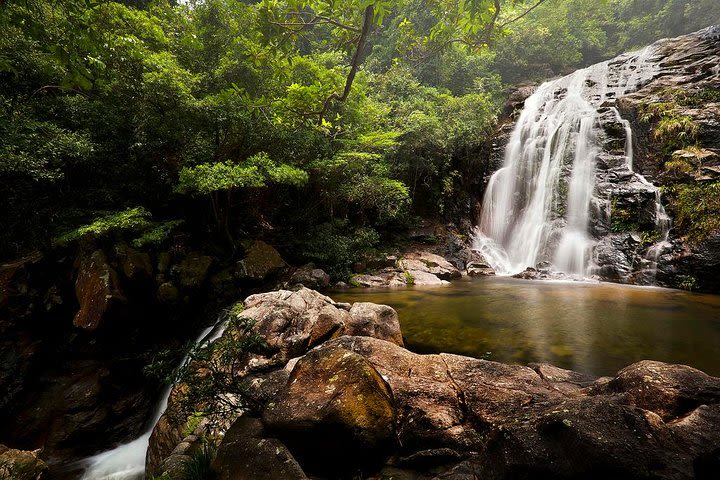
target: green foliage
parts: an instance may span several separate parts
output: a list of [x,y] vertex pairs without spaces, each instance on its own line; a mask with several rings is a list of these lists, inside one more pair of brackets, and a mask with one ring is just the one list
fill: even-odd
[[118,212],[113,213],[97,218],[91,223],[65,233],[56,239],[57,243],[62,245],[67,244],[80,238],[86,235],[91,235],[95,237],[101,237],[116,233],[120,233],[128,231],[141,229],[149,225],[149,219],[150,213],[142,207],[134,207]]
[[706,239],[710,234],[720,230],[720,182],[708,184],[679,184],[671,187],[668,191],[675,199],[676,207],[676,219],[678,227],[687,235],[689,240],[694,243],[699,243]]
[[182,466],[182,480],[212,480],[215,476],[211,468],[212,462],[216,454],[216,447],[209,442],[206,441],[202,443],[201,447],[193,452],[189,459],[186,460]]
[[302,240],[302,256],[325,268],[334,278],[345,279],[350,276],[352,264],[359,258],[363,257],[365,253],[372,251],[378,244],[380,239],[379,234],[373,229],[365,227],[354,228],[346,222],[335,222],[321,224],[309,232],[308,237]]
[[415,279],[413,275],[410,272],[406,271],[405,270],[404,275],[405,281],[407,285],[414,285],[415,283]]
[[274,162],[264,153],[260,153],[251,157],[241,164],[235,164],[230,161],[211,164],[202,164],[192,167],[185,167],[180,171],[177,190],[184,193],[200,193],[207,194],[222,190],[229,190],[235,188],[259,188],[264,187],[270,182],[298,186],[304,185],[308,179],[307,173],[302,170],[286,164],[278,164]]
[[185,383],[188,387],[181,402],[181,409],[186,416],[195,415],[199,412],[212,424],[213,420],[231,414],[241,408],[252,408],[253,406],[245,394],[246,389],[239,374],[239,370],[249,354],[260,351],[265,348],[265,340],[254,332],[252,321],[236,315],[237,307],[233,307],[227,314],[228,324],[224,333],[219,339],[209,344],[194,345],[188,353],[189,360],[180,367],[175,376],[176,381]]
[[160,245],[166,241],[171,232],[185,222],[182,220],[169,220],[171,221],[160,222],[152,226],[141,235],[132,241],[132,245],[137,248],[141,248],[149,246],[156,246]]
[[691,275],[686,275],[683,279],[679,285],[680,288],[691,292],[697,290],[698,286],[698,282],[697,278]]

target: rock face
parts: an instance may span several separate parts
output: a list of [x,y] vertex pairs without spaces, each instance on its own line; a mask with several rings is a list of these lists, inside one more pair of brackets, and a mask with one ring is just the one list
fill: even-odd
[[[590,262],[586,263],[588,275],[615,282],[666,286],[720,292],[720,260],[717,255],[720,206],[715,200],[720,183],[720,74],[717,66],[720,61],[719,25],[690,35],[658,41],[650,48],[646,63],[631,65],[624,63],[629,57],[617,57],[603,69],[605,85],[611,89],[627,84],[627,93],[609,95],[597,108],[595,140],[599,149],[595,156],[593,197],[590,203],[588,233],[594,246]],[[562,173],[551,217],[546,223],[546,228],[561,229],[566,225],[566,202],[568,179]],[[507,133],[513,123],[503,123],[485,157],[486,163],[500,167],[500,154],[509,140]],[[527,92],[517,91],[509,103],[506,118],[517,114]],[[601,98],[603,91],[593,90],[595,80],[587,84],[589,99]],[[550,237],[546,247],[554,250],[558,239]]]
[[[221,442],[213,466],[220,479],[280,478],[297,479],[373,478],[510,480],[520,478],[599,479],[603,478],[712,479],[720,466],[720,380],[687,366],[645,361],[628,366],[612,378],[595,378],[543,364],[517,366],[447,354],[421,355],[410,352],[392,340],[400,331],[384,332],[383,324],[394,323],[394,315],[381,306],[368,304],[342,305],[307,289],[296,292],[273,292],[248,298],[246,314],[257,320],[256,329],[268,341],[268,352],[277,362],[250,360],[244,370],[256,417],[244,414],[216,438]],[[311,333],[320,325],[335,325],[332,335]],[[155,432],[151,440],[149,460],[158,453]],[[353,329],[371,336],[349,336]]]
[[118,303],[125,302],[125,297],[120,290],[118,274],[108,263],[103,250],[96,250],[90,254],[81,256],[78,261],[78,274],[75,289],[80,308],[73,321],[74,326],[91,331],[97,329],[101,324],[110,310]]

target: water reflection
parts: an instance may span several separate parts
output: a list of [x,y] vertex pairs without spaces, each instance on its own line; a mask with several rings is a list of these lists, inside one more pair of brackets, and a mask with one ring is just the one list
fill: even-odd
[[511,363],[549,362],[562,367],[599,375],[609,375],[630,363],[646,358],[694,366],[714,375],[720,375],[720,296],[702,295],[670,290],[603,284],[522,281],[508,278],[485,278],[458,282],[446,287],[387,290],[382,291],[354,290],[330,294],[338,301],[368,301],[390,305],[398,310],[408,347],[419,352],[451,352]]

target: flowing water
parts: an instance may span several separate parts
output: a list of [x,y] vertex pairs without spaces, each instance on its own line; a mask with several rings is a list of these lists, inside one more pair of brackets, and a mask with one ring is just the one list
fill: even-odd
[[[632,172],[633,162],[632,132],[629,122],[622,119],[614,105],[615,99],[637,89],[652,78],[657,71],[656,48],[652,46],[575,72],[565,77],[543,84],[527,99],[505,150],[504,164],[489,180],[484,199],[480,225],[475,237],[475,248],[483,253],[498,274],[513,274],[545,262],[555,270],[577,277],[589,277],[593,271],[592,251],[597,239],[590,234],[591,207],[595,205],[611,214],[609,192],[598,191],[597,184],[602,177],[597,166],[597,158],[602,153],[601,140],[605,136],[600,118],[601,110],[610,111],[625,131],[625,150],[621,163],[613,167],[616,173],[632,178],[650,191],[659,191],[637,173]],[[669,227],[658,193],[656,199],[656,222],[662,240],[653,250],[651,261],[653,269],[666,241]]]
[[597,375],[611,375],[631,363],[645,359],[690,365],[713,375],[720,375],[720,297],[652,287],[639,287],[606,283],[531,281],[502,277],[488,277],[474,280],[457,281],[445,287],[374,290],[356,289],[330,294],[335,300],[349,302],[365,301],[390,305],[398,311],[402,329],[408,348],[423,353],[449,352],[508,363],[548,362],[561,367]]
[[[153,413],[152,419],[147,430],[138,438],[108,451],[100,453],[81,461],[81,467],[85,470],[80,480],[139,480],[144,479],[146,454],[153,428],[166,409],[172,387],[170,386],[164,392]],[[226,323],[226,317],[224,313],[215,325],[209,327],[202,331],[195,341],[195,345],[198,347],[211,343],[221,336],[225,329]],[[182,367],[189,361],[189,356],[186,356],[181,363]]]

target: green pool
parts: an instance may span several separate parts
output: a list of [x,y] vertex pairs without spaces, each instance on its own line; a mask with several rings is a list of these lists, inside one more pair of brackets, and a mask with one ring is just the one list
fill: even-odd
[[348,302],[365,301],[390,305],[398,311],[406,344],[411,350],[424,353],[449,352],[510,363],[548,362],[566,368],[598,375],[609,375],[635,361],[649,359],[690,365],[720,377],[720,296],[696,294],[681,291],[600,283],[528,281],[499,277],[488,277],[474,280],[463,280],[444,287],[375,290],[355,289],[330,293],[335,300]]

